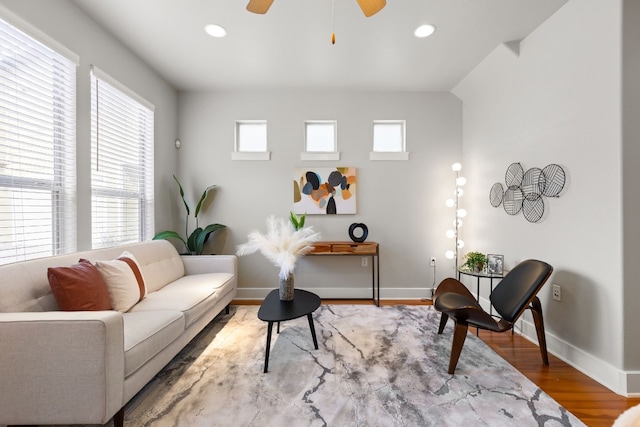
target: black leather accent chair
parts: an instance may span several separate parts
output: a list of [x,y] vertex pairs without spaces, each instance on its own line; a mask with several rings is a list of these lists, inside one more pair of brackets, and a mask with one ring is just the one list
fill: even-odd
[[453,278],[444,279],[435,290],[433,304],[435,309],[442,313],[438,333],[442,333],[449,317],[455,321],[455,327],[448,373],[454,374],[457,364],[466,336],[469,325],[482,329],[497,332],[504,332],[510,330],[518,319],[526,309],[531,309],[535,325],[542,358],[545,365],[549,365],[544,328],[542,309],[540,301],[536,295],[548,279],[553,271],[553,266],[541,261],[531,259],[522,262],[508,272],[492,292],[490,300],[495,310],[500,317],[496,319],[484,310],[464,284]]

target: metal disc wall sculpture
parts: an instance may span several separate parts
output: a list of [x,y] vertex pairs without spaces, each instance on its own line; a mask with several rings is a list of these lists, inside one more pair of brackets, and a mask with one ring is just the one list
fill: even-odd
[[550,164],[543,168],[531,168],[525,172],[520,163],[512,163],[507,169],[505,175],[506,191],[500,183],[495,183],[491,188],[489,196],[490,204],[494,207],[499,207],[501,203],[506,213],[510,215],[515,215],[522,211],[525,218],[530,222],[539,222],[544,215],[545,205],[543,197],[558,197],[565,185],[566,176],[562,167],[556,164]]

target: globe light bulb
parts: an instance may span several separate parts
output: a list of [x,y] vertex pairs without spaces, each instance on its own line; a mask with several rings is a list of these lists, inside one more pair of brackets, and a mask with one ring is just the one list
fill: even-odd
[[457,247],[459,248],[463,248],[464,246],[464,241],[460,240],[458,240],[457,243]]
[[453,259],[455,256],[455,252],[451,250],[449,250],[445,252],[445,255],[447,259]]
[[464,192],[465,191],[461,188],[458,188],[457,191],[457,196],[459,197],[463,196]]
[[467,213],[468,212],[464,209],[458,209],[456,212],[457,217],[462,218],[466,217]]
[[445,201],[445,205],[448,207],[454,207],[455,203],[456,202],[452,199],[448,199]]
[[450,229],[446,231],[446,237],[450,238],[454,238],[455,236],[455,231],[451,229]]
[[456,172],[460,171],[462,169],[462,165],[459,163],[454,163],[452,166],[452,170]]
[[458,177],[456,180],[456,185],[459,186],[463,186],[465,185],[467,181],[465,177]]
[[457,218],[459,219],[454,220],[453,224],[455,228],[456,227],[461,227],[463,223],[461,219]]

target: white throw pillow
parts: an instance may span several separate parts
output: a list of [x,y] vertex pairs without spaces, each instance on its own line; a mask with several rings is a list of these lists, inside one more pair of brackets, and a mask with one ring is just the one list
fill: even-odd
[[108,261],[97,261],[96,266],[102,277],[107,288],[113,309],[121,312],[125,312],[146,296],[146,287],[142,278],[138,264],[132,254],[124,252],[119,259]]
[[146,282],[142,274],[142,270],[139,263],[133,254],[125,250],[118,259],[127,262],[132,269],[138,283],[140,291],[140,301],[147,295],[147,291]]

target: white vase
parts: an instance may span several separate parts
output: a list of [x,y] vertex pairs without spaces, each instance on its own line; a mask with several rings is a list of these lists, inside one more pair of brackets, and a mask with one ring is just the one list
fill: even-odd
[[279,296],[281,301],[292,301],[294,298],[294,278],[293,273],[289,273],[289,274],[285,279],[279,278]]

